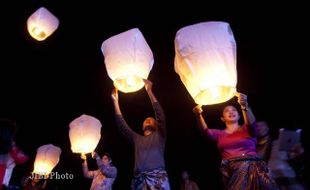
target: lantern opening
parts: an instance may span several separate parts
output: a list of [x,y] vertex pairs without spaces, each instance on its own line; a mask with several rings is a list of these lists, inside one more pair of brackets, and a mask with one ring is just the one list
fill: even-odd
[[142,78],[137,76],[128,76],[130,77],[121,78],[114,80],[114,86],[119,90],[125,93],[134,92],[139,90],[144,87],[144,82]]
[[94,151],[94,147],[96,147],[98,143],[95,139],[89,138],[85,138],[85,136],[83,140],[82,137],[72,151],[75,153],[79,153],[84,154],[90,153]]
[[44,40],[47,36],[46,35],[44,31],[39,27],[34,27],[31,31],[31,35],[36,39],[40,41]]
[[195,99],[195,103],[202,105],[209,105],[216,104],[228,101],[230,99],[234,96],[236,92],[236,88],[235,87],[225,86],[216,86],[206,89],[200,91],[194,99]]
[[46,162],[37,162],[35,165],[33,173],[40,175],[49,175],[52,170],[54,167],[53,165]]

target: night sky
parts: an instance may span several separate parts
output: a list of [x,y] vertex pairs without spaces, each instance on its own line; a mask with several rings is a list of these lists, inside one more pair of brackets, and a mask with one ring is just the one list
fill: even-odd
[[[70,173],[74,175],[73,180],[49,180],[49,186],[64,189],[74,188],[81,189],[89,189],[91,181],[82,177],[81,161],[78,154],[72,153],[68,136],[69,122],[83,114],[91,115],[99,119],[103,124],[101,140],[96,150],[100,155],[105,152],[111,153],[115,164],[118,169],[118,175],[113,189],[128,190],[133,171],[133,148],[119,132],[116,127],[110,94],[113,87],[112,81],[107,74],[101,49],[102,42],[112,36],[133,28],[139,28],[153,52],[155,62],[148,78],[153,82],[153,91],[162,105],[166,114],[168,134],[166,148],[166,168],[168,172],[172,189],[178,189],[180,184],[180,174],[182,169],[187,169],[202,189],[221,189],[221,180],[219,171],[220,157],[215,145],[205,140],[198,130],[192,109],[196,105],[174,70],[174,38],[177,31],[184,26],[207,21],[224,21],[229,23],[234,34],[237,45],[237,61],[238,79],[237,90],[248,95],[249,104],[258,120],[266,120],[271,128],[271,132],[275,137],[279,128],[303,129],[303,139],[307,130],[307,109],[307,75],[308,54],[302,46],[307,46],[306,14],[301,5],[283,4],[279,5],[263,4],[253,4],[235,5],[222,2],[214,3],[186,2],[191,4],[179,3],[169,7],[166,3],[145,2],[141,4],[135,2],[125,4],[120,2],[109,4],[88,1],[70,2],[49,0],[43,1],[34,1],[26,0],[1,4],[1,16],[0,97],[0,117],[11,118],[17,122],[17,143],[30,157],[30,161],[18,169],[22,172],[31,171],[37,148],[42,145],[51,143],[62,148],[61,160],[54,170],[61,174]],[[154,114],[146,92],[143,89],[135,93],[127,94],[120,93],[120,103],[123,114],[130,126],[136,131],[141,133],[143,119]],[[60,21],[59,29],[44,41],[39,42],[31,38],[26,29],[26,19],[41,6],[47,7]],[[221,110],[227,103],[204,107],[204,116],[210,128],[224,127],[220,120]],[[95,169],[95,165],[89,154],[90,169]],[[228,102],[236,105],[236,98]]]

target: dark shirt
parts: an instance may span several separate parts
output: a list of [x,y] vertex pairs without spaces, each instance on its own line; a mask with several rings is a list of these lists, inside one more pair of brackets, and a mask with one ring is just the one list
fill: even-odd
[[158,168],[165,168],[164,154],[166,138],[165,116],[162,108],[158,102],[153,103],[153,108],[155,113],[155,117],[158,125],[158,129],[150,135],[146,136],[141,135],[133,131],[128,125],[124,119],[122,115],[116,115],[116,122],[119,129],[124,136],[134,145],[135,155],[135,159],[134,172],[137,173],[148,171]]

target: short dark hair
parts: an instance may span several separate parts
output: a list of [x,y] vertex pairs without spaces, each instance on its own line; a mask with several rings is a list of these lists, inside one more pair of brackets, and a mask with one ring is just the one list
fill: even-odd
[[111,155],[108,153],[104,153],[102,157],[105,156],[107,156],[109,160],[112,160]]

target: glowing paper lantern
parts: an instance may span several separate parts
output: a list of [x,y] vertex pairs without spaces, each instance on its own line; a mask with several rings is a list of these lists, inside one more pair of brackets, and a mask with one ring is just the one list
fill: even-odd
[[91,116],[85,115],[85,114],[73,120],[70,124],[69,136],[71,144],[71,150],[75,153],[80,153],[84,154],[93,152],[97,145],[101,137],[101,128],[102,126],[99,120]]
[[143,79],[147,79],[149,73],[152,68],[154,62],[153,55],[151,50],[139,29],[135,28],[114,36],[104,41],[101,48],[103,54],[105,58],[105,63],[108,75],[113,81],[116,88],[121,91],[126,93],[131,92],[139,91],[144,85]]
[[30,16],[27,21],[27,27],[28,31],[32,37],[39,41],[43,41],[44,40],[54,32],[57,28],[59,24],[59,20],[50,12],[45,8],[43,7],[41,7]]
[[236,44],[229,24],[224,22],[204,22],[182,28],[177,33],[175,39],[175,70],[179,75],[183,83],[197,104],[206,105],[221,103],[226,101],[232,98],[236,92],[237,79],[236,58]]
[[34,165],[34,169],[33,173],[41,175],[49,175],[50,173],[57,164],[59,162],[59,158],[61,153],[61,149],[51,144],[47,144],[49,145],[44,145],[38,148],[37,151],[37,152]]

